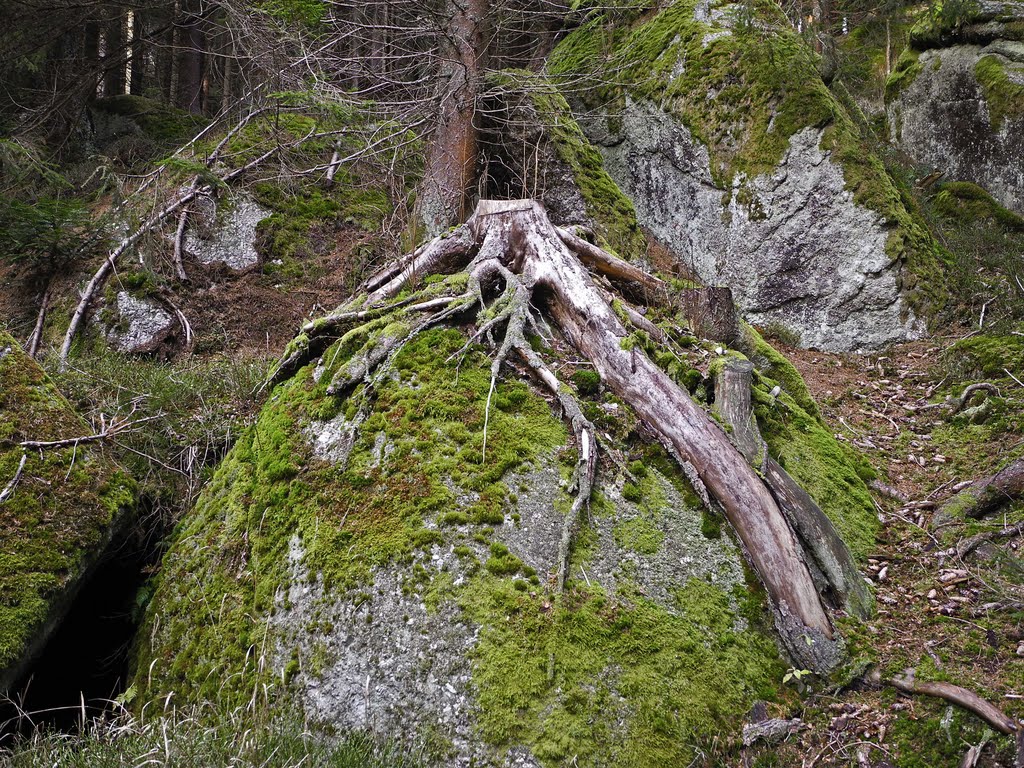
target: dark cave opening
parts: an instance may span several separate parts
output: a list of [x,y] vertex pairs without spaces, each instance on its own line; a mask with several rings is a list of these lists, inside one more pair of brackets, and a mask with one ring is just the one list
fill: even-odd
[[0,703],[0,746],[8,746],[17,736],[26,736],[37,729],[71,733],[80,730],[84,718],[86,723],[112,709],[114,700],[126,689],[130,646],[142,617],[144,588],[152,555],[144,543],[131,537],[106,555],[75,597],[67,614],[32,665],[31,671]]

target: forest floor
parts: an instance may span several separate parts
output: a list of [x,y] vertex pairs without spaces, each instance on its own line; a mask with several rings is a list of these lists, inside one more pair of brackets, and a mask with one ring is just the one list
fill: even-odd
[[[1009,526],[1011,517],[968,522],[940,519],[940,503],[967,481],[991,474],[1008,459],[1024,454],[1024,434],[971,424],[951,424],[937,408],[920,408],[948,389],[943,353],[964,334],[894,346],[879,354],[851,355],[781,348],[804,377],[835,437],[856,446],[874,466],[889,493],[874,493],[882,528],[865,570],[877,597],[876,616],[851,635],[851,656],[861,665],[876,664],[886,678],[913,669],[918,679],[943,680],[972,689],[1017,719],[1024,716],[1024,616],[1020,608],[1024,547],[1019,537],[983,546],[963,558],[957,549],[972,535]],[[783,745],[752,747],[743,754],[743,765],[811,766],[1012,766],[1014,759],[1009,737],[997,737],[978,719],[938,699],[904,695],[855,682],[843,689],[815,693],[803,701],[802,725]],[[1010,381],[1015,391],[999,393],[1019,409],[1024,402],[1024,386]],[[958,395],[963,383],[950,388]],[[969,749],[984,746],[968,757]]]

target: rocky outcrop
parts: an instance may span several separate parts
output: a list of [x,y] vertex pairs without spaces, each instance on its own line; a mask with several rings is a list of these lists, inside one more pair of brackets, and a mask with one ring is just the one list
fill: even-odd
[[888,227],[880,214],[855,203],[845,181],[842,168],[822,146],[822,130],[808,127],[790,137],[788,148],[774,171],[749,178],[737,176],[729,189],[721,189],[712,176],[708,149],[674,118],[649,104],[628,101],[620,118],[620,131],[605,137],[601,148],[608,171],[635,203],[639,220],[688,268],[709,284],[729,286],[751,324],[780,324],[798,333],[801,345],[828,350],[874,349],[888,342],[916,337],[923,329],[903,302],[900,278],[902,263],[887,252]]
[[982,3],[968,19],[928,21],[914,31],[911,49],[904,54],[887,89],[887,109],[892,141],[917,162],[944,173],[948,179],[974,182],[989,191],[1004,207],[1024,215],[1024,153],[1020,152],[1024,136],[1024,31],[1024,3]]
[[24,354],[15,339],[0,331],[0,694],[20,682],[70,607],[73,600],[116,535],[123,530],[134,501],[134,483],[100,448],[92,444],[23,448],[17,444],[23,441],[54,441],[90,435],[92,429],[74,411],[35,362]]
[[801,345],[837,351],[865,349],[920,336],[928,318],[942,302],[937,247],[925,228],[904,205],[885,169],[866,147],[859,128],[820,79],[813,58],[793,34],[787,21],[769,7],[760,7],[747,19],[732,4],[706,0],[674,3],[657,14],[614,13],[591,15],[551,55],[551,73],[569,81],[596,70],[613,73],[602,87],[569,93],[585,134],[601,150],[608,173],[634,203],[638,221],[666,245],[680,271],[690,271],[706,283],[729,286],[749,321],[765,325],[780,325],[799,335]]
[[272,213],[245,195],[238,195],[227,205],[219,218],[216,203],[210,198],[202,198],[193,213],[194,225],[188,232],[185,239],[186,251],[204,265],[220,264],[236,271],[244,271],[256,266],[260,259],[255,246],[258,224]]
[[[635,416],[620,402],[592,390],[583,407],[603,434],[602,471],[578,536],[566,590],[559,595],[554,586],[575,451],[565,427],[543,398],[514,376],[490,390],[490,359],[474,351],[457,363],[467,337],[455,330],[430,330],[413,337],[380,377],[373,398],[360,388],[346,400],[327,395],[328,384],[377,337],[398,338],[409,330],[387,317],[347,334],[274,391],[254,428],[241,437],[185,521],[165,561],[136,651],[136,683],[145,700],[174,690],[177,701],[210,699],[230,708],[256,696],[299,703],[313,722],[394,735],[423,750],[428,766],[553,766],[577,759],[579,765],[651,766],[689,763],[707,741],[739,739],[739,721],[756,698],[775,698],[784,670],[761,593],[748,585],[741,553],[716,512],[705,508],[671,458],[635,436]],[[784,395],[792,418],[778,431],[788,447],[821,430],[796,402]],[[811,470],[817,448],[790,463],[853,487],[862,484],[833,445],[838,465],[831,471]],[[858,500],[844,512],[843,532],[866,520],[868,542],[875,512]],[[460,285],[455,275],[435,289]],[[853,496],[825,491],[827,499]]]

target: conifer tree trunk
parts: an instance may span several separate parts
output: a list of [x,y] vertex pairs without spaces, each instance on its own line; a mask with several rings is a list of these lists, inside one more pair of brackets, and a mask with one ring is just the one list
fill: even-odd
[[482,90],[483,78],[488,62],[490,1],[486,0],[468,0],[466,8],[450,0],[451,23],[448,39],[442,43],[442,60],[446,62],[442,78],[443,86],[439,97],[438,120],[417,201],[417,215],[429,238],[466,219],[472,202],[472,192],[476,182],[479,130],[475,122],[477,104]]

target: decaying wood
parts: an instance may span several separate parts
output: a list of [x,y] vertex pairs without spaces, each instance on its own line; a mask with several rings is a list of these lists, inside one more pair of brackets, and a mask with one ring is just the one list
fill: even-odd
[[958,544],[956,548],[958,556],[962,558],[970,554],[983,544],[987,542],[996,540],[1016,537],[1024,535],[1024,520],[1014,525],[1004,527],[997,530],[982,532]]
[[[492,379],[509,355],[517,355],[555,396],[572,427],[579,453],[575,475],[576,497],[561,534],[556,582],[560,592],[568,576],[567,566],[581,511],[589,501],[597,462],[597,436],[573,397],[526,340],[525,329],[540,331],[544,321],[533,313],[545,314],[576,349],[590,361],[607,387],[629,405],[683,467],[695,472],[695,482],[717,499],[771,598],[780,636],[797,665],[824,672],[839,662],[840,650],[796,535],[774,496],[716,423],[638,347],[627,343],[631,334],[585,266],[585,260],[599,273],[613,268],[621,280],[636,269],[572,235],[567,237],[552,225],[542,207],[534,201],[482,201],[471,218],[447,236],[431,241],[396,266],[383,271],[363,287],[368,292],[332,316],[306,326],[307,340],[278,365],[278,371],[294,370],[317,343],[325,346],[350,322],[396,309],[389,302],[416,277],[464,268],[469,276],[469,295],[420,302],[433,308],[448,306],[429,321],[472,310],[497,290],[502,295],[492,305],[501,309],[481,325],[474,338],[490,337],[503,326],[504,334],[492,362]],[[638,277],[633,283],[661,290],[660,282]],[[369,359],[359,372],[373,366]]]
[[976,482],[948,499],[938,511],[937,517],[944,519],[956,515],[977,518],[996,511],[1008,503],[1024,497],[1024,460],[1016,460],[992,476]]
[[610,254],[567,229],[556,226],[555,230],[560,238],[586,265],[611,278],[641,286],[653,296],[666,296],[669,288],[663,281],[632,264]]
[[[701,480],[719,501],[767,589],[776,610],[776,623],[783,641],[803,666],[814,670],[828,667],[827,650],[833,643],[831,628],[793,531],[766,486],[706,413],[640,350],[622,348],[630,334],[593,282],[581,259],[569,249],[539,204],[529,201],[493,203],[483,200],[465,226],[472,234],[470,243],[480,247],[474,263],[496,262],[527,290],[531,301],[540,302],[571,344],[588,357],[609,389],[624,399],[651,430],[665,438],[682,458],[694,465]],[[399,275],[377,290],[370,300],[384,301],[404,284]]]
[[731,290],[727,287],[704,287],[680,291],[678,299],[685,315],[689,319],[694,331],[698,336],[725,344],[731,344],[738,338],[740,327]]
[[807,492],[770,456],[757,425],[751,405],[751,391],[754,366],[748,360],[727,361],[715,378],[715,410],[732,429],[730,436],[733,443],[750,465],[762,473],[765,482],[796,532],[808,557],[824,578],[837,604],[853,615],[864,617],[870,615],[873,602],[869,591],[847,547],[833,524]]

